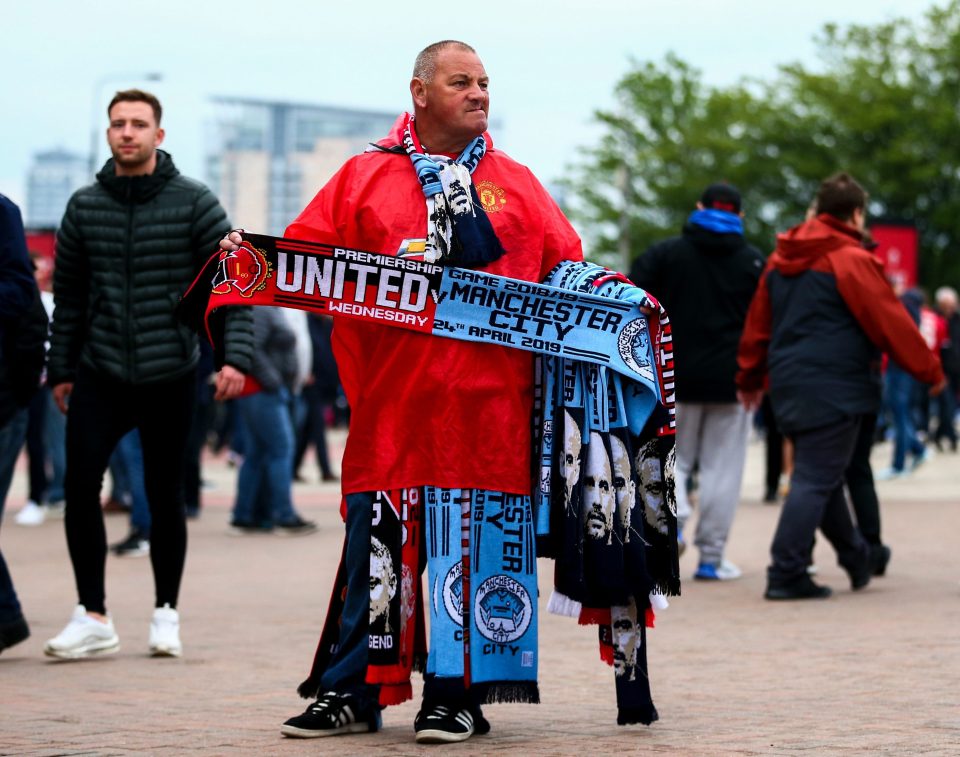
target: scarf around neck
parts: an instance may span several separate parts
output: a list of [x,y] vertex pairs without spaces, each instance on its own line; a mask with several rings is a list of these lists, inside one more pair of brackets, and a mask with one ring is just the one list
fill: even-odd
[[424,151],[415,134],[413,118],[408,116],[403,128],[403,145],[411,160],[427,202],[428,230],[423,260],[430,263],[451,264],[472,268],[482,266],[497,260],[505,252],[480,202],[471,177],[486,152],[486,141],[482,134],[471,141],[456,159],[430,155]]
[[701,227],[709,231],[722,234],[734,234],[743,235],[743,224],[740,215],[716,209],[709,208],[692,211],[687,222]]

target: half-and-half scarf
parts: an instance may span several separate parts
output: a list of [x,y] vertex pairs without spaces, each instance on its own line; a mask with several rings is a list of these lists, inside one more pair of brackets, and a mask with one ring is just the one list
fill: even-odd
[[482,134],[472,140],[456,159],[427,154],[417,139],[414,119],[407,113],[403,129],[403,145],[411,160],[427,202],[427,240],[421,260],[442,265],[456,265],[468,268],[483,266],[498,259],[505,252],[478,197],[471,176],[486,153],[486,142]]
[[[414,669],[433,675],[439,688],[449,682],[454,695],[470,689],[476,702],[538,702],[537,592],[535,540],[530,497],[482,490],[418,487],[367,493],[371,512],[368,656],[365,682],[378,687],[381,706],[397,704],[412,698],[411,673]],[[297,689],[307,699],[319,695],[321,679],[337,646],[346,590],[346,572],[343,555],[310,675]],[[424,598],[430,615],[429,655],[425,654]],[[428,574],[428,591],[421,597],[421,575],[425,564]]]
[[617,274],[589,263],[561,263],[544,282],[550,285],[625,300],[654,311],[647,329],[638,329],[630,336],[636,364],[652,378],[656,393],[650,392],[651,382],[634,379],[599,365],[561,358],[539,356],[535,397],[535,459],[540,465],[536,500],[538,536],[544,553],[555,558],[555,590],[547,607],[550,611],[578,617],[582,624],[599,624],[602,659],[615,667],[619,723],[650,723],[658,717],[650,693],[646,663],[646,625],[653,620],[652,604],[680,591],[676,537],[676,508],[672,494],[674,430],[672,342],[668,316],[656,300]]

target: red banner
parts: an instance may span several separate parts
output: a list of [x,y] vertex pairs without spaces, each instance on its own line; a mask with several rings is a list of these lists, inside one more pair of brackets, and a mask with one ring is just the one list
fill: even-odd
[[917,282],[918,266],[918,233],[914,226],[876,223],[869,227],[874,240],[878,245],[876,252],[883,265],[888,279],[893,283],[908,288],[915,286]]

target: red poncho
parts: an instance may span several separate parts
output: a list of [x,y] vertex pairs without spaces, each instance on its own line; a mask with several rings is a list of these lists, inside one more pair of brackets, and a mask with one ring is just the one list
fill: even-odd
[[[343,494],[429,485],[454,488],[476,488],[529,495],[531,485],[530,446],[533,358],[530,353],[494,345],[470,343],[370,324],[338,321],[333,330],[333,350],[352,415],[342,467]],[[386,254],[396,254],[412,242],[423,242],[427,231],[426,202],[409,156],[403,152],[373,151],[352,158],[338,171],[290,226],[284,236]],[[554,201],[529,170],[494,148],[490,135],[485,135],[488,148],[472,177],[477,193],[507,254],[484,269],[492,274],[539,282],[559,260],[582,260],[581,241]],[[390,147],[401,144],[400,118],[381,146]]]

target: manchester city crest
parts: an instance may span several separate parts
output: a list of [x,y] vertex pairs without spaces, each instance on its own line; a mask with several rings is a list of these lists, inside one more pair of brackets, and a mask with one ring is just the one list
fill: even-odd
[[444,580],[442,592],[444,606],[450,618],[457,624],[462,626],[463,610],[462,585],[462,563],[458,561],[448,572]]
[[475,603],[476,610],[475,615],[477,628],[485,638],[495,643],[504,644],[512,642],[522,637],[529,626],[532,616],[532,605],[529,593],[521,583],[506,575],[495,575],[482,582],[476,592]]
[[641,317],[626,323],[618,337],[618,352],[628,367],[643,378],[652,381],[654,377],[652,363],[650,357],[650,340],[646,319]]

